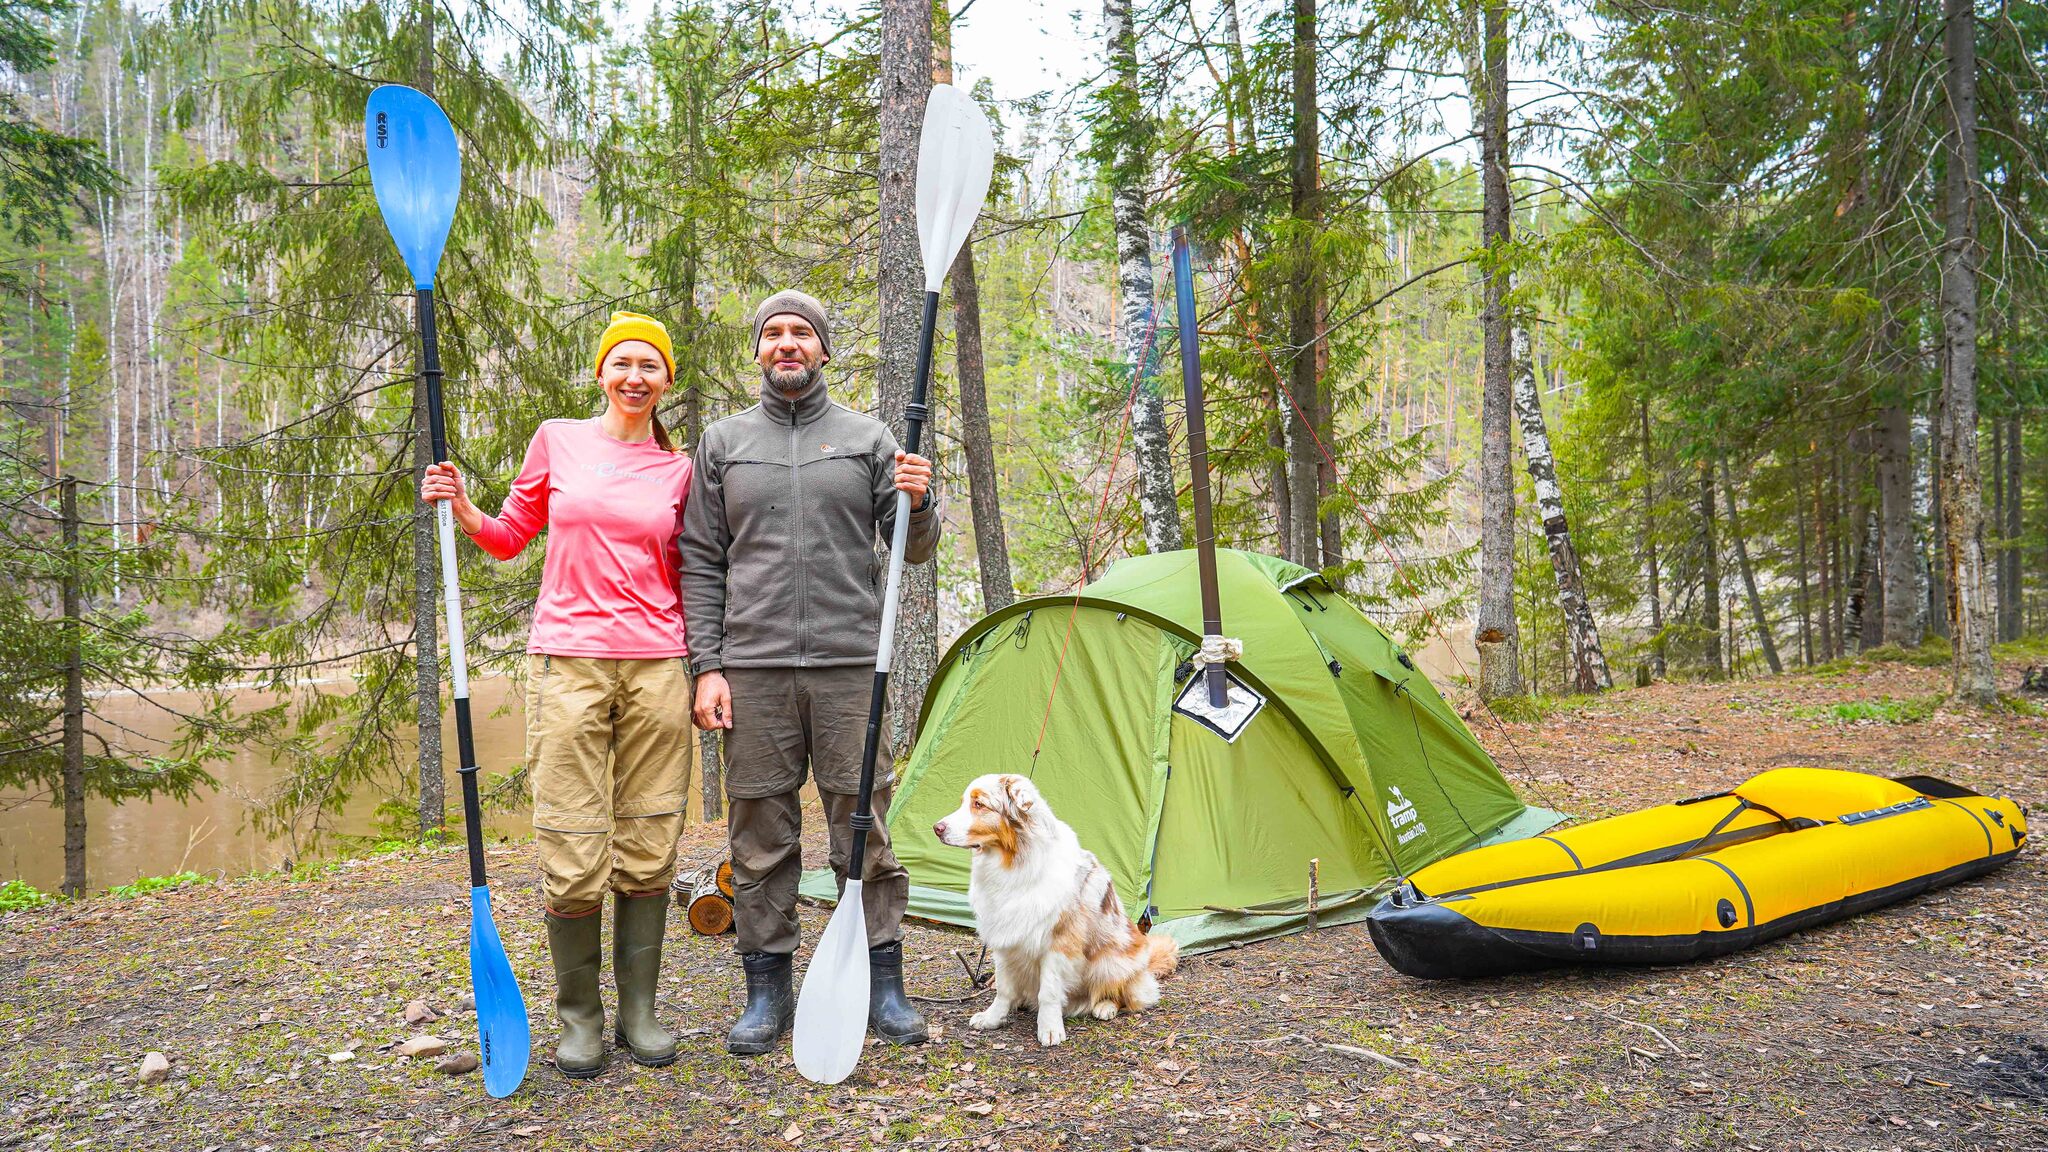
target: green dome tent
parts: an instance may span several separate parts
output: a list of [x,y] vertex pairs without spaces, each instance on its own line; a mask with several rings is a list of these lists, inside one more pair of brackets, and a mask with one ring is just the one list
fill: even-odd
[[[1030,775],[1053,809],[1110,871],[1127,911],[1195,951],[1305,927],[1310,860],[1319,860],[1319,924],[1356,921],[1370,908],[1365,894],[1392,877],[1478,844],[1536,834],[1560,817],[1522,804],[1455,712],[1385,633],[1308,569],[1268,556],[1219,548],[1216,554],[1225,633],[1242,641],[1242,657],[1228,664],[1231,707],[1213,711],[1191,664],[1202,638],[1196,552],[1190,550],[1124,559],[1079,595],[1022,600],[977,622],[947,651],[923,703],[920,736],[900,779],[889,817],[892,842],[911,879],[910,914],[970,927],[969,853],[938,843],[930,826],[955,808],[967,782],[989,771]],[[830,899],[832,874],[822,869],[805,877],[805,893]]]

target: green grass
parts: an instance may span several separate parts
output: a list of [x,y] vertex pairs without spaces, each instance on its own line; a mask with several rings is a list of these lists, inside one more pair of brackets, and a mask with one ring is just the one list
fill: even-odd
[[2008,660],[2038,662],[2048,662],[2048,633],[2020,638],[2015,641],[1995,645],[1993,649],[1994,658]]
[[1890,724],[1909,724],[1921,722],[1931,717],[1946,697],[1940,693],[1902,699],[1883,697],[1876,700],[1850,701],[1827,705],[1796,706],[1790,714],[1797,719],[1825,720],[1837,723],[1850,723],[1862,721],[1878,721]]
[[210,878],[196,872],[187,871],[167,876],[142,877],[130,884],[112,887],[107,890],[106,895],[119,898],[134,897],[187,886],[209,882]]
[[1952,652],[1948,639],[1941,637],[1928,637],[1920,646],[1910,649],[1904,648],[1896,644],[1886,644],[1860,654],[1866,662],[1884,662],[1903,663],[1920,667],[1943,667],[1951,664]]
[[1834,677],[1878,663],[1901,663],[1918,667],[1945,667],[1951,663],[1952,651],[1947,638],[1930,635],[1919,647],[1909,649],[1896,644],[1888,644],[1818,664],[1805,671],[1809,674],[1821,677]]
[[0,884],[0,914],[40,906],[54,901],[55,897],[19,880],[9,880]]

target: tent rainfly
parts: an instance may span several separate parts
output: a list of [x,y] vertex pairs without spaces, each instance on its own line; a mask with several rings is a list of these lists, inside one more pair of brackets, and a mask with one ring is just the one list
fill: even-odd
[[[1300,930],[1309,924],[1310,860],[1318,861],[1317,925],[1357,921],[1370,909],[1368,894],[1390,879],[1475,845],[1538,834],[1562,817],[1523,804],[1450,706],[1391,638],[1309,569],[1267,555],[1218,549],[1219,587],[1230,634],[1242,640],[1242,657],[1229,663],[1229,706],[1213,710],[1195,669],[1202,619],[1195,550],[1126,558],[1079,595],[1022,600],[975,623],[946,653],[923,703],[920,736],[901,776],[888,821],[896,854],[910,873],[910,914],[969,927],[969,853],[939,844],[930,827],[955,807],[967,782],[988,771],[1025,774],[1108,869],[1128,913],[1197,951]],[[804,877],[805,894],[830,900],[832,873],[820,869]]]

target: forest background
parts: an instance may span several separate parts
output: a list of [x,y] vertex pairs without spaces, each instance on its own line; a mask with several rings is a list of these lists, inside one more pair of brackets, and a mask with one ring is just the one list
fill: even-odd
[[[1409,646],[1438,645],[1481,702],[1669,677],[1761,676],[1878,649],[1949,662],[1958,699],[1996,707],[1990,644],[2043,627],[2048,536],[2048,327],[2043,317],[2048,4],[1951,1],[1106,0],[1090,70],[1070,86],[1001,100],[961,62],[1003,140],[996,192],[946,294],[934,428],[949,527],[937,561],[909,583],[897,702],[915,704],[949,635],[1017,595],[1071,592],[1120,556],[1191,545],[1165,237],[1178,224],[1194,237],[1218,541],[1319,567]],[[894,420],[907,398],[921,276],[906,198],[925,86],[953,76],[950,28],[1002,0],[802,8],[753,0],[678,0],[632,16],[576,1],[179,0],[157,5],[0,0],[0,803],[64,806],[67,893],[86,890],[84,799],[193,795],[231,750],[261,743],[288,767],[250,818],[314,842],[345,799],[374,792],[394,836],[445,835],[435,541],[415,480],[425,462],[404,270],[379,222],[363,164],[361,104],[375,83],[414,83],[447,107],[465,146],[465,187],[439,291],[455,455],[492,509],[540,420],[597,411],[585,357],[606,314],[627,307],[666,319],[680,360],[665,419],[682,445],[754,396],[744,317],[774,287],[802,285],[835,308],[834,395]],[[509,565],[466,551],[462,576],[481,672],[514,675],[541,563],[539,548]],[[137,740],[99,702],[183,689],[169,748]],[[516,766],[486,765],[501,801],[524,791]]]

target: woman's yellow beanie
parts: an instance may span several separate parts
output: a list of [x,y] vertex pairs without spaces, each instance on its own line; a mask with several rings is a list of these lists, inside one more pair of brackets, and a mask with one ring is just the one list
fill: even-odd
[[672,345],[667,329],[659,320],[643,314],[627,311],[614,312],[600,339],[595,364],[601,374],[603,364],[610,351],[618,344],[631,340],[645,341],[657,349],[667,365],[672,382],[675,375],[675,367]]

